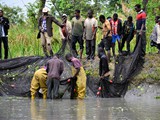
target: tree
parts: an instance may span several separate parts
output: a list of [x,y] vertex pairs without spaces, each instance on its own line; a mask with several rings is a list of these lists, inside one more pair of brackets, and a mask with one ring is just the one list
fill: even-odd
[[5,15],[8,19],[9,18],[10,23],[13,24],[20,24],[24,23],[24,16],[21,8],[19,7],[10,7],[4,4],[0,4],[0,9],[1,7],[4,12],[4,17]]

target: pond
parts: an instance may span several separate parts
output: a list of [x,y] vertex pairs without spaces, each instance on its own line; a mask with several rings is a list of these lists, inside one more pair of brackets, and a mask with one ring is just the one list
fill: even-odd
[[152,99],[137,98],[133,99],[115,98],[87,98],[84,100],[72,100],[68,99],[50,100],[46,100],[40,99],[30,100],[29,98],[21,97],[0,97],[0,120],[54,120],[107,120],[160,120],[160,100]]

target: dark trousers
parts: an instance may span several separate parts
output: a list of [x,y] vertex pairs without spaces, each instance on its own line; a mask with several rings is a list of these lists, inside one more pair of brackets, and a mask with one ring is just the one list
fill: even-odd
[[48,87],[47,92],[47,96],[49,99],[58,98],[58,94],[60,81],[58,79],[52,78],[48,78],[47,81],[47,89]]
[[78,42],[81,50],[84,48],[83,43],[83,41],[82,36],[76,36],[72,35],[72,50],[78,55],[76,48],[76,43]]
[[2,43],[3,41],[4,49],[4,59],[7,59],[8,57],[8,37],[0,37],[0,59],[2,59]]
[[142,35],[139,35],[139,31],[136,35],[136,44],[135,49],[137,47],[139,39],[141,38],[141,44],[142,50],[141,48],[142,52],[142,56],[145,56],[146,50],[146,33],[144,32],[142,32]]
[[92,40],[86,40],[86,49],[87,59],[94,59],[95,55],[95,50],[96,40],[94,39]]
[[127,51],[130,52],[130,43],[131,39],[127,38],[129,37],[129,34],[124,34],[123,38],[122,39],[121,50],[122,52],[125,42],[126,42]]

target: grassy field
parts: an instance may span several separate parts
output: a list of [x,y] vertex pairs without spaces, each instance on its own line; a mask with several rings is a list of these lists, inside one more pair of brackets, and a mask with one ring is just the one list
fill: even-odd
[[[41,40],[36,38],[38,31],[38,29],[34,30],[32,26],[27,25],[23,25],[15,26],[12,25],[9,31],[9,58],[13,58],[23,56],[43,56],[43,54],[41,44]],[[58,51],[61,46],[61,41],[59,33],[58,26],[54,25],[53,34],[52,44],[52,48],[55,54]],[[152,49],[150,46],[150,42],[149,38],[151,30],[149,30],[149,32],[147,34],[147,53],[156,53],[157,51],[157,49],[153,47]],[[100,41],[102,36],[101,30],[98,30],[97,34],[97,38],[96,43],[97,45]],[[131,42],[131,50],[133,50],[135,43],[135,36],[134,38]],[[117,44],[116,46],[116,52],[118,51]],[[79,46],[77,43],[77,47],[79,50]],[[83,53],[85,57],[85,49]],[[124,47],[124,51],[125,49],[127,47]]]

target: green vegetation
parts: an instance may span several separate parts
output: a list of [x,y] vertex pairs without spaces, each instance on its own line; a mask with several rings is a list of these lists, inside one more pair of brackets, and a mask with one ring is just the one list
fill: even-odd
[[143,82],[146,82],[151,84],[154,83],[159,83],[160,79],[159,72],[160,74],[160,66],[159,62],[160,64],[159,54],[148,54],[147,56],[146,54],[145,61],[143,68],[139,74],[133,78],[133,84],[137,86],[139,84]]
[[[39,8],[44,6],[45,0],[42,0],[38,1],[38,0],[33,4],[28,4],[27,7],[27,14],[26,18],[22,15],[22,11],[21,8],[17,7],[12,8],[8,6],[0,4],[0,6],[5,12],[5,16],[6,16],[10,19],[11,25],[9,32],[9,57],[11,58],[23,56],[34,56],[38,55],[43,56],[40,38],[38,41],[36,38],[38,31],[37,26],[38,14],[40,13],[36,12],[42,8]],[[111,16],[112,16],[114,12],[118,12],[120,18],[124,21],[128,15],[131,15],[135,18],[136,15],[136,13],[134,10],[134,5],[138,3],[142,4],[142,0],[108,0],[108,3],[104,0],[95,0],[91,1],[85,0],[80,2],[80,4],[78,0],[51,0],[51,2],[49,3],[52,7],[50,12],[58,18],[59,18],[62,13],[66,13],[70,16],[69,20],[73,17],[75,8],[76,9],[80,9],[82,11],[82,15],[86,18],[86,11],[90,8],[94,9],[94,14],[97,19],[100,14],[104,14],[106,17]],[[147,53],[156,53],[158,49],[150,47],[150,42],[149,37],[153,28],[155,24],[154,20],[155,16],[160,14],[159,6],[160,1],[158,0],[151,0],[153,1],[148,1],[147,8]],[[55,24],[53,27],[53,32],[54,34],[52,42],[52,47],[55,53],[56,52],[57,52],[61,46],[61,42],[58,28]],[[101,38],[101,30],[98,30],[97,37],[97,44],[100,42]],[[134,38],[131,43],[131,50],[133,50],[135,43],[135,38]],[[84,50],[84,54],[85,56],[85,52]],[[134,22],[135,24],[135,19]]]

